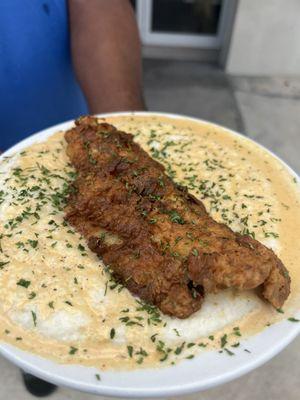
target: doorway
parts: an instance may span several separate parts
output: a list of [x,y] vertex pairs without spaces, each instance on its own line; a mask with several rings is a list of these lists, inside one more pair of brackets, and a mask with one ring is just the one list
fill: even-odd
[[197,49],[220,49],[224,41],[224,36],[228,23],[228,19],[230,4],[230,0],[136,0],[132,2],[135,8],[138,24],[143,45],[150,46],[177,47],[183,47]]

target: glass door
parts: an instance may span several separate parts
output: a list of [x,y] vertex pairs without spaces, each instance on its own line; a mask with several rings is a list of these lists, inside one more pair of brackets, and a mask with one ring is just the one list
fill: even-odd
[[141,36],[143,44],[161,46],[172,46],[216,49],[221,47],[227,6],[230,0],[135,0],[135,7]]

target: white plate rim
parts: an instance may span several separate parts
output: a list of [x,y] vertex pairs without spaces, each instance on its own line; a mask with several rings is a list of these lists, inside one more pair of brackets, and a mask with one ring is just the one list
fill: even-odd
[[[122,397],[156,397],[182,395],[204,390],[208,389],[235,379],[260,366],[272,358],[286,347],[300,332],[300,324],[293,324],[286,321],[282,321],[268,328],[268,330],[272,331],[284,328],[286,332],[282,338],[276,342],[276,346],[265,351],[258,355],[252,356],[238,368],[233,369],[206,380],[188,383],[179,386],[175,384],[165,387],[150,387],[144,388],[115,386],[105,384],[105,380],[93,383],[80,382],[80,380],[72,379],[65,377],[60,373],[56,374],[48,371],[52,368],[38,366],[38,363],[43,363],[56,365],[58,369],[65,369],[69,365],[56,364],[51,361],[21,350],[13,346],[4,343],[0,343],[0,354],[22,369],[40,378],[61,386],[65,386],[82,391],[102,395]],[[99,114],[96,117],[103,118],[125,116],[159,116],[207,124],[223,129],[232,135],[240,137],[255,144],[277,159],[299,183],[299,177],[295,171],[284,162],[281,158],[265,147],[254,140],[226,127],[201,119],[178,114],[159,112],[143,112],[118,112]],[[35,142],[42,141],[47,137],[58,131],[67,129],[74,124],[74,119],[63,123],[58,124],[34,134],[21,141],[0,155],[0,160],[7,156],[9,156]],[[176,366],[168,368],[143,370],[125,373],[133,375],[150,374],[160,375],[161,371],[168,369],[175,371],[179,368],[184,370],[183,364],[187,365],[185,361]],[[261,335],[261,333],[243,341],[247,343]],[[197,359],[201,360],[202,354],[189,362],[190,365],[194,364]],[[91,369],[91,374],[98,370],[88,367],[79,367]],[[123,374],[116,371],[111,373],[117,376]],[[106,373],[101,372],[101,376],[105,377]],[[300,318],[300,311],[295,316]],[[214,354],[214,352],[205,352],[207,353]]]

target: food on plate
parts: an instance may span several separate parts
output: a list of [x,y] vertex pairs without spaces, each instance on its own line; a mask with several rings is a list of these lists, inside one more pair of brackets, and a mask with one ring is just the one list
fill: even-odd
[[150,157],[134,140],[134,136],[118,130],[113,125],[98,122],[96,117],[83,117],[75,122],[75,127],[66,132],[67,153],[78,174],[66,210],[66,220],[85,236],[91,250],[97,253],[111,269],[115,277],[133,293],[145,300],[159,307],[164,313],[184,319],[200,308],[205,294],[226,288],[253,289],[262,285],[262,294],[275,308],[280,308],[289,295],[290,289],[290,278],[287,270],[273,251],[251,237],[234,232],[224,224],[216,222],[207,212],[202,202],[187,192],[186,188],[175,184],[165,173],[163,165]]
[[[86,150],[93,148],[92,139],[83,151],[79,140],[72,144],[73,157],[68,158],[65,131],[44,132],[4,154],[0,159],[0,349],[6,343],[57,362],[121,370],[168,366],[199,355],[204,351],[216,350],[216,359],[256,351],[244,343],[244,338],[261,331],[277,321],[286,320],[292,324],[298,324],[294,314],[299,308],[300,292],[299,247],[294,244],[300,233],[299,185],[295,176],[276,158],[254,143],[225,129],[209,123],[183,118],[168,117],[156,114],[129,114],[97,119],[82,119],[76,129],[92,130],[86,126],[91,123],[109,130],[111,125],[117,127],[111,133],[130,143],[144,164],[151,165],[151,173],[120,163],[110,164],[112,175],[108,173],[105,158],[95,153],[103,167],[100,176],[91,152],[85,173],[81,167],[77,173],[70,158],[75,157],[85,165]],[[246,260],[262,275],[242,274],[237,269],[229,281],[213,271],[211,259],[204,274],[199,273],[199,257],[204,248],[213,249],[220,255],[224,249],[234,249],[236,240],[244,242],[237,247],[250,257]],[[163,263],[170,262],[170,280],[160,269],[153,279],[157,285],[156,275],[163,278],[157,287],[160,293],[142,293],[141,286],[128,290],[126,279],[130,277],[131,260],[141,271],[139,278],[149,282],[146,264],[141,263],[143,253],[147,252],[147,267],[153,264],[152,250]],[[114,186],[101,197],[101,208],[89,204],[84,213],[95,213],[94,221],[75,210],[86,203],[78,198],[95,200],[95,193],[109,187]],[[282,281],[281,265],[274,253],[282,260],[291,277],[291,292],[281,309],[273,308],[288,294],[288,278]],[[165,287],[176,288],[176,295],[170,293],[159,305],[159,294],[164,295]],[[269,275],[269,264],[273,264],[281,279],[274,278],[275,273]],[[137,249],[132,253],[129,245],[135,233]],[[133,190],[125,207],[120,207],[131,186]],[[135,211],[135,200],[140,200],[143,216]],[[261,253],[266,266],[257,263],[256,252]],[[236,289],[260,283],[264,282],[256,289]],[[131,137],[118,131],[129,132],[139,146],[132,144]],[[105,264],[95,251],[110,259]],[[275,286],[275,282],[284,282],[284,290]],[[124,278],[117,280],[116,266]],[[165,209],[154,209],[164,201]],[[107,142],[107,155],[111,153],[111,145]],[[98,214],[99,210],[104,210],[101,222]],[[130,263],[125,265],[126,257],[131,254]],[[115,152],[117,159],[121,148],[117,147]],[[203,232],[204,220],[209,229]],[[186,267],[180,262],[186,256]],[[116,264],[114,256],[123,262]],[[73,127],[72,122],[62,129]],[[237,256],[236,269],[241,259]],[[71,193],[78,186],[78,193]]]

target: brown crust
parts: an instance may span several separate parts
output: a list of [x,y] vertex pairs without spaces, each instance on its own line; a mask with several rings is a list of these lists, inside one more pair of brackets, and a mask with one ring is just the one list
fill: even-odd
[[[287,271],[281,262],[271,250],[252,238],[235,233],[225,225],[216,222],[208,215],[202,202],[177,185],[165,174],[163,166],[153,159],[134,141],[132,135],[119,131],[111,125],[103,123],[92,117],[84,117],[76,121],[76,127],[66,132],[65,137],[68,143],[67,152],[79,175],[74,183],[76,191],[70,198],[66,210],[66,219],[86,237],[90,248],[102,258],[105,264],[109,265],[115,275],[131,292],[156,305],[164,312],[184,319],[200,308],[205,293],[225,288],[250,289],[262,285],[262,295],[275,307],[281,307],[290,292],[290,279]],[[99,230],[109,235],[110,241],[103,234],[99,236]]]

